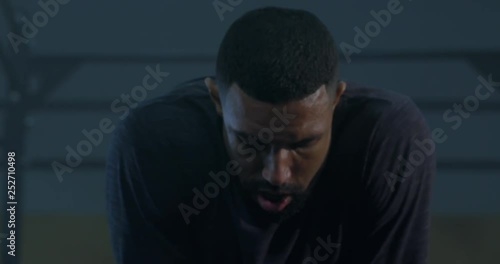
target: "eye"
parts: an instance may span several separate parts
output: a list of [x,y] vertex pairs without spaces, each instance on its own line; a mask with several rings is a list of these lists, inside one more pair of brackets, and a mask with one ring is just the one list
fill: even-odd
[[314,146],[314,145],[319,139],[319,137],[314,137],[312,138],[307,138],[303,140],[293,144],[289,147],[292,149],[306,149]]
[[291,146],[292,149],[302,149],[310,147],[312,145],[311,142],[312,141],[306,141],[304,142],[300,142],[296,143]]

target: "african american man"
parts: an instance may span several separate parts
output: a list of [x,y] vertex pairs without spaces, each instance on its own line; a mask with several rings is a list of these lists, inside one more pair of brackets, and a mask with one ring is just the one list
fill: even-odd
[[107,162],[107,204],[111,237],[116,262],[120,264],[157,263],[268,263],[421,264],[427,261],[431,183],[435,173],[434,145],[422,113],[410,98],[395,92],[341,81],[338,72],[338,55],[333,38],[324,24],[310,12],[288,8],[268,7],[248,12],[234,22],[227,31],[220,45],[216,61],[216,74],[187,81],[172,88],[162,96],[146,101],[136,108],[121,122],[114,135]]

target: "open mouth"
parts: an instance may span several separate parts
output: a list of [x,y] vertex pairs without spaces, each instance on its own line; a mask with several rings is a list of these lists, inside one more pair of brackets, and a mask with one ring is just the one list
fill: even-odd
[[259,192],[257,195],[257,201],[261,207],[263,209],[267,211],[274,212],[279,212],[283,210],[291,201],[292,199],[291,195],[287,194],[283,194],[264,192]]

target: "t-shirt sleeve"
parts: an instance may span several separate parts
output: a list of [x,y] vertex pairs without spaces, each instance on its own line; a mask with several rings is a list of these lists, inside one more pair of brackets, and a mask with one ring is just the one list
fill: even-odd
[[180,171],[176,168],[174,152],[165,140],[160,140],[150,135],[149,129],[137,122],[133,117],[129,116],[115,130],[109,152],[106,169],[108,221],[112,246],[115,259],[117,264],[156,263],[190,263],[190,251],[186,224],[177,208],[179,200],[179,192],[175,182],[176,175]]
[[363,209],[366,217],[364,223],[366,230],[365,235],[359,242],[353,263],[362,264],[420,264],[427,263],[428,240],[430,221],[430,208],[431,184],[436,171],[435,150],[435,145],[431,137],[429,129],[421,112],[411,100],[407,99],[399,107],[393,107],[381,117],[373,133],[366,159],[363,183],[364,193],[363,197],[364,203]]

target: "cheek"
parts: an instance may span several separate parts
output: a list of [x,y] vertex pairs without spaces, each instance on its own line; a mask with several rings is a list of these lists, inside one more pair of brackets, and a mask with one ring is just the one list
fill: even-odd
[[297,174],[301,176],[299,180],[303,186],[308,185],[312,180],[321,166],[325,160],[326,156],[328,152],[328,147],[325,147],[326,143],[320,143],[312,150],[306,154],[305,152],[302,156],[298,159],[297,166]]
[[329,148],[330,146],[331,140],[330,136],[328,136],[318,142],[318,144],[316,144],[313,151],[312,152],[313,159],[318,163],[322,163],[322,162],[328,153]]
[[298,162],[296,166],[294,171],[292,173],[296,175],[297,179],[296,180],[300,185],[304,186],[308,184],[311,180],[313,178],[316,165],[313,161],[301,161],[303,162]]

